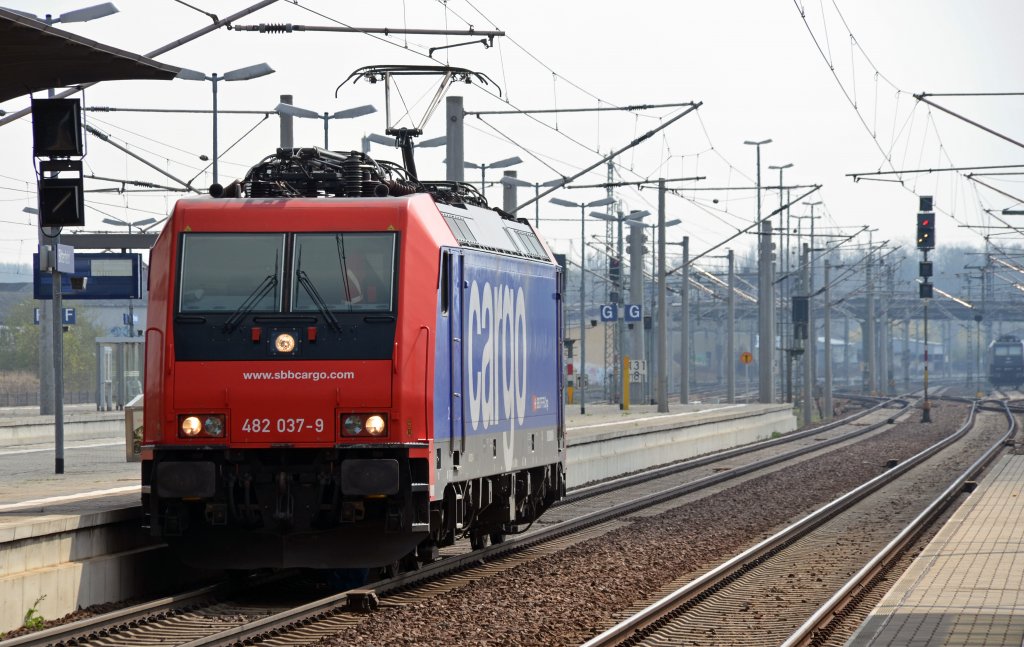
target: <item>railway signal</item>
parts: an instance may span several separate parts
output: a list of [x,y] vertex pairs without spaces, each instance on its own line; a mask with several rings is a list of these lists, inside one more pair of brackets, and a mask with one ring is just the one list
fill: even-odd
[[934,249],[935,245],[935,237],[934,212],[919,212],[917,215],[917,247],[921,250],[927,250]]
[[923,259],[919,265],[919,275],[921,279],[919,286],[919,296],[923,300],[924,340],[924,395],[921,422],[931,422],[930,413],[930,402],[928,396],[928,301],[933,297],[933,286],[930,281],[933,274],[932,263],[928,261],[928,252],[935,247],[935,232],[933,203],[932,196],[921,196],[917,218],[917,248],[923,252]]

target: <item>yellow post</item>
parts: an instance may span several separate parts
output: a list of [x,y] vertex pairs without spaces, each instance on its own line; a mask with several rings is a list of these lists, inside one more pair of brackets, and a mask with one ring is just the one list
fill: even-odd
[[630,370],[630,360],[628,356],[624,356],[623,360],[622,399],[622,409],[628,411],[630,402]]

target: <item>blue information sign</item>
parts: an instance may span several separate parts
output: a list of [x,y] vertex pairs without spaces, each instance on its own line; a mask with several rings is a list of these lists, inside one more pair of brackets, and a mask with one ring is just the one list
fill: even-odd
[[[71,325],[76,324],[76,313],[75,308],[62,308],[62,324],[67,325]],[[40,322],[40,310],[38,307],[34,309],[34,324],[38,325]]]
[[[142,263],[140,254],[120,253],[74,253],[74,273],[60,273],[62,299],[137,299],[142,297]],[[52,298],[52,273],[36,270],[34,277],[34,298],[40,300],[48,300]],[[72,289],[71,277],[87,279],[84,289]],[[34,258],[34,267],[39,268],[38,258]]]
[[600,320],[603,322],[612,322],[617,320],[618,314],[617,304],[602,304],[600,307]]
[[643,309],[642,304],[625,304],[624,320],[628,322],[637,322],[642,320],[643,314]]

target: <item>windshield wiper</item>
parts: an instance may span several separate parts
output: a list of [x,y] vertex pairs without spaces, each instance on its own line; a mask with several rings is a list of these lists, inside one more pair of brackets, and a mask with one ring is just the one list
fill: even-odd
[[238,327],[246,315],[248,315],[262,299],[276,287],[278,281],[276,273],[267,275],[246,299],[232,314],[225,322],[222,330],[227,333],[234,332]]
[[327,322],[337,332],[341,332],[339,323],[314,285],[304,270],[298,269],[296,274],[299,284],[303,287]]

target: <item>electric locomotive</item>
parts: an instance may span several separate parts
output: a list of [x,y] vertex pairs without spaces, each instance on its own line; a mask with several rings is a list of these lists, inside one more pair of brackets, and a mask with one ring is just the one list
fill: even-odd
[[562,371],[562,269],[529,222],[488,207],[482,196],[464,183],[422,182],[403,167],[356,153],[308,149],[280,149],[227,188],[212,187],[213,198],[181,199],[151,252],[146,361],[142,480],[145,523],[189,564],[234,569],[269,567],[369,567],[435,559],[438,548],[467,536],[475,547],[498,540],[532,522],[565,493],[565,444]]
[[994,387],[1009,386],[1019,389],[1024,382],[1024,342],[1016,336],[1010,335],[1002,335],[990,344],[988,350],[988,373],[989,381]]

